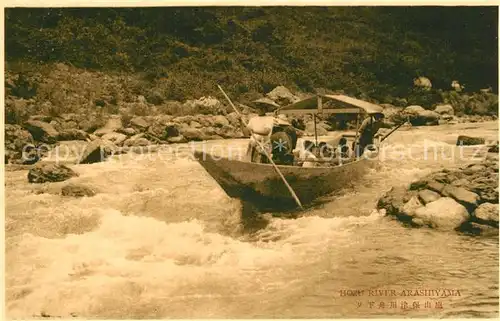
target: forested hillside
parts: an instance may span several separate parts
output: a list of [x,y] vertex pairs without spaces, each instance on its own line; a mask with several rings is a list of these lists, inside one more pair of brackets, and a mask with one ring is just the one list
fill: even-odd
[[449,90],[451,81],[456,79],[472,91],[491,86],[495,91],[498,86],[498,62],[497,35],[498,11],[496,7],[204,7],[192,8],[149,8],[7,9],[5,15],[5,42],[7,69],[14,72],[18,69],[60,62],[88,70],[139,74],[152,88],[156,86],[162,99],[183,100],[216,93],[215,83],[221,83],[234,98],[267,92],[279,84],[297,90],[310,92],[318,88],[342,90],[351,95],[365,95],[377,100],[390,102],[391,97],[406,97],[413,84],[413,77],[424,76],[431,79],[434,89]]

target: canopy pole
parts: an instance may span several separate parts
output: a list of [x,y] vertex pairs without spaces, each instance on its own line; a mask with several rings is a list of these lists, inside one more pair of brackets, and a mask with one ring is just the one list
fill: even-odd
[[316,147],[318,147],[317,129],[316,126],[316,115],[314,112],[313,117],[314,127],[315,143]]
[[[260,141],[256,139],[257,140],[255,140],[278,174],[281,178],[284,183],[297,204],[302,210],[304,208],[303,207],[299,199],[294,191],[287,181],[283,174],[282,174],[280,170],[272,159],[272,158],[269,154],[266,149]],[[241,113],[239,111],[234,105],[230,99],[226,94],[219,84],[218,87],[220,91],[221,91],[236,113],[241,117]]]
[[360,113],[356,114],[356,128],[355,141],[355,147],[354,152],[357,160],[358,157],[358,153],[356,151],[359,147],[358,137],[359,127],[359,114]]

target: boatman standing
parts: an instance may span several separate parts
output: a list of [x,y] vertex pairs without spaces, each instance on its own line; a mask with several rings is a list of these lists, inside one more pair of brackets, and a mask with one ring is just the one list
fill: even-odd
[[366,148],[374,143],[374,139],[377,134],[379,130],[383,125],[383,120],[384,116],[383,113],[376,113],[366,118],[362,123],[358,131],[358,142],[356,148],[356,154],[358,157],[362,156]]
[[264,109],[260,109],[258,116],[251,118],[246,126],[240,117],[241,128],[245,136],[250,136],[250,138],[246,154],[246,160],[255,163],[269,163],[269,160],[262,148],[264,147],[268,155],[270,155],[276,164],[289,165],[293,165],[293,156],[292,151],[295,147],[297,140],[297,135],[295,129],[285,120],[279,117],[271,116],[266,116]]

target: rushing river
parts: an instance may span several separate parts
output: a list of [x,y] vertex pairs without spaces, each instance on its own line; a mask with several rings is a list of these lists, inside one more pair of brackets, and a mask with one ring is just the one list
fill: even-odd
[[[131,154],[102,163],[72,166],[81,175],[71,181],[93,187],[99,194],[89,198],[63,197],[49,191],[34,193],[40,187],[27,183],[27,170],[6,171],[6,306],[9,317],[26,318],[43,314],[62,317],[135,318],[305,318],[374,317],[498,317],[498,237],[474,237],[431,230],[406,228],[375,211],[377,199],[392,186],[406,184],[435,170],[469,162],[474,150],[469,149],[461,159],[449,157],[459,149],[454,146],[459,133],[496,139],[498,132],[497,122],[486,123],[414,128],[395,132],[384,144],[384,159],[374,164],[362,181],[349,183],[344,190],[294,218],[265,213],[259,220],[241,220],[241,202],[229,198],[199,164],[186,157],[190,145],[181,145],[179,157],[173,158],[171,151],[161,151],[151,158]],[[243,140],[208,142],[205,146],[246,146]],[[411,146],[411,156],[394,157]],[[431,151],[444,150],[434,159]]]

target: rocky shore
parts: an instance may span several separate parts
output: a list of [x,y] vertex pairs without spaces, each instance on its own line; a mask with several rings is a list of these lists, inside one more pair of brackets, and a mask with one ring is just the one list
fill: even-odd
[[445,169],[431,174],[412,183],[408,186],[394,187],[389,191],[378,201],[377,208],[409,227],[430,227],[438,230],[455,231],[472,234],[498,234],[499,210],[498,203],[499,199],[498,180],[498,150],[490,152],[482,162],[468,165],[457,169]]
[[[184,143],[191,141],[244,138],[236,113],[216,98],[208,97],[187,101],[183,104],[176,102],[178,109],[191,111],[196,114],[176,116],[162,113],[152,116],[137,116],[129,112],[133,110],[151,110],[158,107],[150,104],[143,96],[138,96],[135,102],[125,104],[117,114],[95,112],[87,114],[77,113],[66,113],[54,115],[32,115],[25,121],[19,124],[7,124],[5,130],[5,163],[18,164],[35,164],[43,154],[40,150],[40,146],[46,150],[54,147],[58,142],[78,140],[91,142],[81,163],[90,163],[103,160],[106,154],[126,153],[138,147],[162,144]],[[496,120],[496,115],[455,115],[454,107],[448,104],[438,105],[432,111],[416,105],[404,107],[398,107],[388,104],[382,104],[388,128],[402,121],[408,121],[414,126],[453,124],[461,122],[476,122]],[[256,105],[264,103],[270,112],[277,106],[289,104],[299,100],[304,97],[294,94],[284,86],[278,86],[264,97],[256,101]],[[293,125],[307,134],[313,134],[314,126],[311,116],[289,119]],[[330,117],[319,121],[316,125],[319,135],[325,135],[328,131],[337,129],[338,120]],[[254,108],[239,104],[245,121],[256,115]],[[19,99],[6,103],[17,105],[21,109],[30,107],[30,100]],[[353,122],[348,120],[344,127],[353,129]]]

